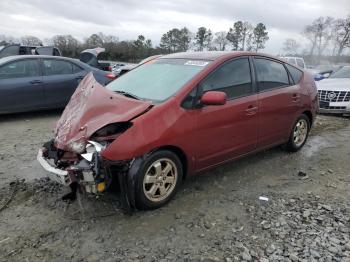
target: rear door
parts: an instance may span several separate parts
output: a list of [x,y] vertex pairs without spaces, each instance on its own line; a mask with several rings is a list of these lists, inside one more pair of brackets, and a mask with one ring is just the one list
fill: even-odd
[[287,71],[283,63],[269,58],[255,56],[254,61],[256,74],[258,93],[259,120],[258,131],[258,147],[261,148],[279,144],[286,141],[288,137],[297,114],[300,109],[300,87],[294,84]]
[[82,78],[86,75],[85,70],[74,63],[67,60],[55,58],[42,58],[43,77],[45,97],[46,106],[49,108],[57,108],[64,107],[68,102],[70,98],[74,92]]
[[193,142],[196,148],[197,164],[197,170],[201,170],[252,151],[256,148],[257,140],[257,96],[254,92],[253,83],[251,74],[249,57],[242,57],[226,62],[208,76],[199,86],[200,92],[204,93],[208,91],[221,91],[227,94],[228,100],[226,104],[221,106],[203,106],[197,110],[197,131]]
[[39,60],[34,58],[24,58],[19,60],[13,61],[5,64],[0,67],[0,113],[13,112],[26,111],[40,109],[45,106],[44,99],[44,94],[42,82],[42,76],[40,71]]

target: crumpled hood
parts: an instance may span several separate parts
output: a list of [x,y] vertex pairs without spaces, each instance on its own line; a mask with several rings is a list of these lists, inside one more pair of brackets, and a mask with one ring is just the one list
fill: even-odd
[[326,79],[316,82],[317,88],[319,90],[324,90],[343,91],[350,91],[350,78],[329,78],[327,79]]
[[105,88],[95,80],[92,73],[89,73],[81,82],[72,96],[61,117],[57,123],[55,129],[55,145],[62,150],[67,150],[67,145],[74,141],[88,140],[92,134],[101,128],[111,123],[128,121],[139,115],[140,115],[147,111],[151,105],[151,103],[130,98],[128,98],[113,92]]

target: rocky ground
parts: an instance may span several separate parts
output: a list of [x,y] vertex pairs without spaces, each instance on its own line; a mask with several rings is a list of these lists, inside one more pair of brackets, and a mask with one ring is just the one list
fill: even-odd
[[[285,153],[278,147],[223,166],[186,180],[173,201],[163,208],[149,212],[139,211],[130,216],[124,215],[120,210],[117,194],[109,194],[102,197],[82,196],[75,202],[64,202],[59,198],[68,190],[43,178],[44,174],[35,160],[38,147],[50,137],[52,127],[60,112],[46,112],[0,117],[0,261],[243,261],[350,261],[350,139],[350,118],[319,116],[309,139],[303,150],[294,154]],[[269,200],[258,200],[262,196]]]

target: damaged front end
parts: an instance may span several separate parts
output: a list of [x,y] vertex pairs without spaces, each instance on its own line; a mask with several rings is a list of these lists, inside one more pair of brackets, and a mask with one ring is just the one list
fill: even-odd
[[108,188],[111,183],[111,177],[109,173],[105,168],[106,166],[99,154],[105,145],[92,141],[88,141],[85,150],[81,154],[72,152],[64,151],[55,146],[54,140],[51,140],[44,144],[43,148],[39,150],[37,158],[39,162],[50,175],[49,176],[51,179],[61,184],[72,188],[76,188],[76,185],[80,185],[80,191],[82,192],[98,194],[103,192]]
[[106,89],[96,82],[90,73],[81,83],[73,95],[56,126],[55,131],[55,138],[45,143],[38,153],[37,159],[42,166],[49,174],[49,178],[63,185],[71,187],[72,191],[70,195],[70,199],[74,199],[77,191],[84,193],[100,194],[104,192],[111,186],[113,178],[117,178],[121,193],[122,199],[122,206],[129,211],[134,205],[133,184],[129,178],[131,166],[135,159],[108,160],[102,157],[102,153],[108,146],[116,141],[120,135],[132,127],[132,120],[146,112],[152,107],[149,103],[124,97]]

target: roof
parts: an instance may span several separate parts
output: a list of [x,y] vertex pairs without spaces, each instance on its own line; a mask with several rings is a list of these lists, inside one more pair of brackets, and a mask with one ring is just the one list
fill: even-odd
[[255,54],[257,54],[252,52],[234,51],[206,51],[204,52],[187,52],[175,53],[167,55],[165,55],[159,58],[160,59],[167,59],[171,58],[180,59],[190,59],[205,60],[209,60],[213,61],[222,57],[226,56],[230,56]]
[[77,61],[77,59],[73,59],[73,58],[59,56],[45,55],[16,55],[14,56],[9,56],[1,58],[0,57],[0,62],[1,64],[5,62],[18,60],[19,59],[36,58],[36,59],[41,58],[49,58],[54,59],[71,60]]

